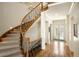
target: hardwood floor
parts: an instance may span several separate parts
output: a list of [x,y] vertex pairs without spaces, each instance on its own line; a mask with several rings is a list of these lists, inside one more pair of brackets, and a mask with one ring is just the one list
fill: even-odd
[[[56,51],[56,49],[54,50],[55,47],[57,47],[55,44],[52,43],[51,44],[48,44],[46,45],[46,49],[45,50],[42,50],[37,53],[36,55],[36,57],[73,57],[74,56],[74,53],[70,50],[69,46],[65,44],[62,46],[61,47],[63,47],[64,50],[59,51],[59,54],[55,54]],[[64,52],[62,53],[62,51]],[[61,54],[59,55],[59,54]],[[64,47],[63,46],[64,46]],[[63,55],[62,54],[63,54]]]
[[37,53],[36,57],[48,57],[53,56],[53,51],[51,46],[53,45],[49,44],[51,45],[47,44],[46,47],[46,49],[45,50],[41,50],[41,51]]

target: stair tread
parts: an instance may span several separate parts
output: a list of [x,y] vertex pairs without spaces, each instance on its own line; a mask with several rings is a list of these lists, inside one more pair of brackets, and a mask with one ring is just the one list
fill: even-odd
[[12,36],[14,37],[10,36],[5,37],[0,39],[13,39],[20,38],[20,36]]
[[5,37],[7,38],[2,38],[3,41],[11,41],[18,40],[19,42],[20,38],[18,37]]
[[20,33],[20,31],[10,31],[10,33]]
[[17,53],[14,54],[8,56],[10,57],[23,57],[23,54],[22,56],[21,52]]
[[12,55],[12,57],[23,57],[23,55]]
[[4,52],[3,50],[4,53],[0,53],[0,55],[1,57],[6,56],[13,54],[20,52],[22,51],[18,49],[13,49],[12,51],[11,49]]
[[2,41],[4,42],[0,42],[0,46],[4,46],[11,45],[19,45],[21,43],[18,41]]
[[9,39],[20,38],[18,37],[5,37],[3,38],[1,39]]
[[5,49],[3,50],[7,49],[19,47],[19,45],[9,45],[7,46],[2,46],[1,45],[0,50],[3,49],[1,50]]
[[19,31],[19,29],[15,29],[12,31]]
[[14,34],[10,33],[12,34],[7,34],[7,36],[20,36],[20,34]]
[[19,54],[17,55],[12,55],[8,57],[23,57],[23,55]]
[[11,43],[17,43],[17,41],[2,41],[4,42],[0,42],[0,44]]

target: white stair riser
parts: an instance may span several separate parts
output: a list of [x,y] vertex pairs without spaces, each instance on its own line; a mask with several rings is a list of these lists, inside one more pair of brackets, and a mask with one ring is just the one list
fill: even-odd
[[[19,50],[19,46],[17,47],[15,47],[6,49],[0,50],[0,53],[7,52],[7,51],[12,52],[14,50],[15,52],[15,50]],[[10,51],[11,49],[12,51]]]
[[3,46],[13,45],[17,45],[21,43],[18,41],[10,42],[6,41],[9,43],[4,42],[6,43],[0,43],[0,47]]
[[9,36],[13,37],[11,36],[15,37],[13,36],[17,37],[20,37],[20,35],[18,34],[7,34],[8,38]]
[[20,33],[19,30],[18,32],[16,28],[15,31],[12,31],[8,34],[7,34],[5,38],[2,38],[3,42],[0,43],[0,57],[13,57],[11,56],[16,57],[22,57],[23,56],[20,49]]
[[0,52],[2,50],[6,50],[11,48],[15,48],[18,47],[19,49],[20,45],[12,45],[10,46],[1,46],[0,48]]
[[4,39],[19,39],[19,37],[7,37],[5,38],[1,38]]
[[9,33],[14,34],[19,34],[21,32],[19,31],[12,31]]
[[24,56],[20,53],[22,52],[17,52],[19,53],[9,55],[6,57],[22,57]]
[[20,41],[20,39],[14,39],[8,38],[10,39],[3,39],[3,41]]
[[12,49],[5,51],[1,51],[0,53],[0,57],[4,57],[9,55],[19,53],[21,51],[18,49]]

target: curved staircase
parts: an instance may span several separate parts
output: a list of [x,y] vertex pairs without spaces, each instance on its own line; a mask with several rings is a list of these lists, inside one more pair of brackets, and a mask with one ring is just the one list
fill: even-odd
[[[27,32],[32,25],[36,20],[39,20],[37,19],[41,16],[41,12],[47,10],[48,8],[48,3],[47,5],[43,5],[43,3],[38,3],[38,5],[33,8],[28,14],[26,14],[21,23],[21,24],[9,30],[3,34],[0,38],[0,57],[24,57],[28,56],[32,57],[36,56],[37,53],[40,52],[41,48],[41,39],[38,39],[34,41],[30,42],[30,38],[27,37],[27,38],[24,37],[26,32]],[[70,50],[68,46],[67,47],[66,45],[64,54],[67,56],[72,56],[75,54],[71,51]]]
[[[23,44],[25,32],[29,29],[36,20],[40,17],[41,13],[41,11],[43,11],[42,7],[43,9],[43,5],[44,4],[40,3],[36,6],[26,15],[25,16],[22,21],[21,24],[22,25],[16,26],[16,27],[9,30],[0,37],[0,57],[17,57],[30,56],[35,56],[35,53],[40,50],[41,46],[41,40],[37,40],[37,41],[30,42],[30,38],[29,40],[30,44],[29,42],[30,46],[28,47],[30,48],[27,48],[24,50]],[[26,44],[28,43],[27,38],[26,40]],[[45,10],[47,8],[46,6]],[[26,46],[28,45],[26,45],[24,45]],[[28,49],[28,52],[27,50],[27,49]]]
[[2,42],[0,42],[0,57],[10,57],[8,56],[15,57],[13,56],[22,57],[23,56],[21,52],[19,44],[20,44],[20,38],[19,40],[20,35],[18,34],[20,34],[18,30],[17,29],[13,31],[11,31],[4,36],[6,37],[1,38],[2,40]]

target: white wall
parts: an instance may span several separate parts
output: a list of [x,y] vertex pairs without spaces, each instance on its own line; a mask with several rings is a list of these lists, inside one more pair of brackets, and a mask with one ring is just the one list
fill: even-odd
[[26,5],[24,4],[22,4],[18,2],[19,3],[15,2],[13,3],[9,2],[11,3],[7,2],[3,2],[5,3],[0,2],[0,35],[1,35],[7,31],[7,29],[8,31],[10,27],[14,27],[20,24],[23,18],[28,12],[30,10],[28,10]]
[[[70,49],[74,52],[74,56],[78,56],[79,58],[79,38],[78,37],[74,37],[74,40],[70,40],[69,43]],[[79,3],[77,2],[76,2],[72,11],[70,15],[74,17],[73,24],[79,24]],[[79,26],[78,27],[79,29]],[[78,29],[78,31],[79,31],[79,30]],[[76,40],[75,41],[75,39],[76,39]]]
[[40,23],[40,18],[36,21],[35,22],[29,29],[25,34],[26,39],[28,36],[30,39],[30,41],[32,41],[40,39],[41,35],[40,37],[41,33],[40,35],[41,31],[40,26],[41,28]]
[[45,21],[45,25],[46,35],[45,33],[46,37],[46,43],[50,44],[50,37],[49,26],[49,22],[47,21]]
[[41,43],[42,49],[45,49],[46,37],[46,33],[45,26],[46,28],[45,22],[46,18],[45,14],[45,11],[41,13],[41,35],[42,45]]

